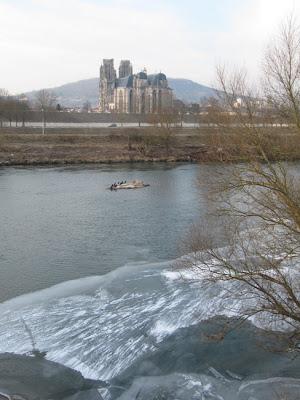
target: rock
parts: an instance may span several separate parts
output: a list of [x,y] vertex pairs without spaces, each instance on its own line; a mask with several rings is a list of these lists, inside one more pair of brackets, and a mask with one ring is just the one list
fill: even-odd
[[204,376],[176,374],[171,374],[171,375],[156,377],[139,378],[135,379],[131,387],[126,391],[122,393],[118,400],[131,400],[135,399],[142,400],[194,400],[198,399],[213,400],[219,400],[224,399],[229,400],[238,400],[234,393],[236,393],[238,389],[238,385],[235,385],[234,388],[228,388],[223,384],[219,384],[216,379]]
[[295,400],[299,399],[300,380],[289,378],[274,378],[258,380],[246,380],[242,381],[236,380],[220,379],[215,377],[199,374],[170,374],[170,375],[155,377],[144,377],[136,378],[130,388],[122,393],[117,400],[131,400],[135,399],[142,400],[198,400],[202,399],[209,400],[275,400],[284,399]]
[[[223,380],[232,380],[237,381],[253,379],[267,379],[277,376],[282,376],[300,379],[300,357],[289,357],[284,353],[285,343],[276,333],[269,333],[257,328],[247,321],[241,325],[239,320],[222,317],[215,317],[209,320],[200,322],[199,324],[186,327],[177,330],[160,342],[156,343],[156,348],[153,352],[143,355],[111,381],[112,386],[109,390],[113,399],[119,398],[135,381],[139,387],[149,383],[149,388],[144,387],[138,398],[140,400],[144,399],[151,400],[163,394],[156,394],[157,381],[164,394],[167,389],[171,400],[172,381],[179,374],[194,374],[214,378],[222,384]],[[166,388],[166,381],[158,379],[162,376],[171,376],[170,385]],[[128,393],[129,399],[136,387],[132,386]],[[182,395],[184,400],[191,399],[186,393]],[[181,398],[176,391],[177,400]],[[118,386],[126,389],[118,390]]]
[[106,386],[105,382],[86,379],[78,372],[62,365],[42,358],[32,357],[8,353],[0,354],[0,392],[10,395],[18,394],[24,397],[28,400],[43,399],[61,400],[67,397],[73,396],[78,394],[78,399],[92,399],[92,397],[85,397],[97,392],[97,396],[95,400],[102,399],[95,388]]
[[92,389],[90,390],[89,390],[78,392],[75,394],[71,396],[65,398],[62,400],[103,400],[102,397],[97,390],[98,389]]
[[300,380],[289,378],[275,378],[277,377],[264,380],[258,380],[246,382],[242,383],[239,389],[239,393],[238,400],[265,400],[286,399],[295,400],[299,399],[300,387]]

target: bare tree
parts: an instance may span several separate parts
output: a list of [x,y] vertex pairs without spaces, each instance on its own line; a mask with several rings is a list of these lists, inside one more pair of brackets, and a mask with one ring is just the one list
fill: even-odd
[[9,92],[4,89],[0,89],[0,111],[1,127],[4,119],[9,122],[10,127],[14,119],[17,128],[18,124],[18,120],[22,121],[22,126],[26,125],[25,124],[25,113],[29,108],[28,104],[27,99],[21,96],[13,96],[9,94]]
[[292,14],[281,27],[278,36],[269,47],[266,54],[264,62],[264,85],[266,97],[269,102],[279,114],[291,122],[295,123],[298,128],[300,128],[300,38],[300,32],[298,24]]
[[7,104],[9,97],[9,93],[6,89],[2,88],[0,88],[0,127],[2,127],[4,118],[6,118]]
[[37,92],[35,98],[35,104],[38,110],[42,111],[43,125],[42,131],[44,135],[45,134],[47,118],[47,113],[54,108],[56,102],[56,98],[54,94],[50,91],[44,90],[44,89]]
[[82,106],[82,111],[84,112],[88,112],[90,111],[92,107],[90,101],[89,102],[88,100],[84,102]]
[[0,88],[0,97],[5,97],[9,96],[9,92],[4,88]]
[[[256,317],[268,327],[280,328],[284,326],[290,329],[289,345],[298,351],[300,338],[300,179],[284,162],[277,161],[284,158],[280,148],[274,145],[274,128],[262,126],[259,122],[262,115],[262,104],[270,104],[276,112],[280,110],[287,123],[293,123],[291,128],[298,144],[300,143],[298,68],[300,58],[299,33],[293,20],[289,19],[282,29],[276,43],[268,49],[264,66],[265,80],[270,83],[266,91],[262,93],[255,92],[247,82],[247,75],[242,69],[229,75],[223,66],[217,70],[221,96],[220,103],[224,111],[230,113],[233,119],[230,124],[218,123],[236,144],[244,155],[246,163],[230,166],[225,173],[219,172],[212,189],[212,198],[216,205],[215,217],[221,218],[223,229],[223,247],[217,242],[215,237],[209,237],[206,230],[198,227],[188,237],[188,247],[191,252],[191,257],[182,263],[196,269],[204,280],[221,283],[227,289],[237,313],[243,318]],[[290,130],[281,131],[280,135],[290,134]]]
[[171,151],[172,145],[175,139],[175,129],[176,124],[180,121],[180,114],[173,108],[165,109],[160,110],[156,113],[149,114],[147,117],[147,122],[153,125],[152,131],[153,133],[152,138],[149,134],[147,139],[150,146],[155,144],[164,148],[168,157]]

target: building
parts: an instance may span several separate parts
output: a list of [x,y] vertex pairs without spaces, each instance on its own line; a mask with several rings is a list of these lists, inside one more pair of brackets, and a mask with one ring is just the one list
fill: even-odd
[[172,89],[169,88],[167,79],[165,74],[161,73],[151,75],[147,75],[146,69],[134,75],[132,65],[129,60],[122,60],[119,67],[119,76],[117,77],[113,59],[104,59],[100,69],[99,100],[99,112],[106,112],[129,113],[157,113],[172,107],[173,99]]
[[113,105],[114,97],[114,92],[116,80],[116,72],[114,68],[114,59],[104,59],[102,64],[100,68],[100,85],[99,89],[100,93],[99,102],[99,107],[100,111],[104,112],[109,110],[112,103]]
[[119,71],[119,78],[123,78],[125,77],[133,74],[133,69],[131,64],[129,60],[123,60],[120,62]]

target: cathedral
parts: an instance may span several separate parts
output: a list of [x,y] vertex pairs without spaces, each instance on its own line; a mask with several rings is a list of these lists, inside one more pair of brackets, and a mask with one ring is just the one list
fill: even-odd
[[132,63],[128,60],[122,60],[120,64],[118,76],[114,67],[114,59],[104,59],[100,69],[99,100],[99,112],[106,112],[129,113],[136,113],[140,114],[147,113],[157,113],[163,110],[170,109],[172,106],[173,98],[172,89],[169,88],[166,75],[162,73],[147,75],[146,70],[133,74]]

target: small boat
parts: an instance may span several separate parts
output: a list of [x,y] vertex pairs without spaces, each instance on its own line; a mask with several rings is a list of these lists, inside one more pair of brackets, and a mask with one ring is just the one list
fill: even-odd
[[143,181],[139,180],[134,180],[124,183],[115,185],[111,185],[109,188],[110,190],[129,189],[135,189],[142,188],[150,186],[149,184],[145,184]]

